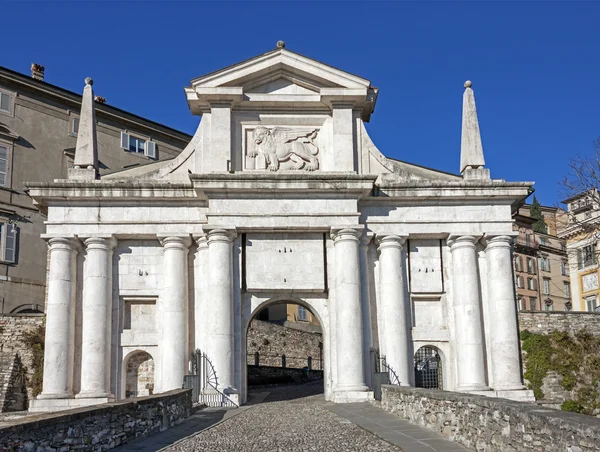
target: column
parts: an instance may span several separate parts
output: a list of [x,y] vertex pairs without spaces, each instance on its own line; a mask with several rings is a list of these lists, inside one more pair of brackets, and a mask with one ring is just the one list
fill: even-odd
[[52,238],[48,240],[49,267],[47,290],[46,325],[44,360],[43,391],[37,398],[42,399],[73,398],[74,335],[76,286],[76,259],[77,253],[74,242],[70,239],[64,238]]
[[392,382],[405,386],[410,386],[414,376],[411,336],[410,306],[405,277],[405,269],[402,249],[406,238],[393,235],[389,235],[380,240],[379,249],[380,255],[379,259],[380,273],[380,293],[379,314],[384,325],[383,330],[383,338],[386,363],[390,369],[390,377]]
[[208,234],[208,285],[207,290],[211,298],[204,310],[206,318],[210,320],[206,325],[205,336],[205,351],[214,368],[217,379],[217,387],[221,390],[228,392],[235,392],[234,375],[234,335],[233,278],[233,245],[234,231],[222,229],[213,229]]
[[367,391],[363,363],[363,333],[360,280],[359,245],[359,234],[357,230],[348,228],[337,231],[333,234],[335,255],[334,263],[335,267],[336,346],[337,376],[337,383],[334,387],[334,391]]
[[161,355],[161,391],[163,392],[182,387],[184,376],[187,372],[188,356],[188,250],[191,243],[189,236],[169,236],[161,238],[163,249],[164,279],[160,299],[161,308],[160,312],[162,317],[159,321],[162,326],[162,332],[160,345]]
[[466,235],[450,237],[449,241],[452,258],[452,277],[455,329],[455,333],[457,376],[457,391],[465,391],[488,390],[486,382],[485,361],[483,345],[483,335],[479,281],[476,248],[477,238]]
[[372,344],[372,336],[370,304],[369,263],[369,244],[373,237],[372,233],[367,234],[363,233],[360,240],[360,252],[359,256],[360,260],[361,296],[362,319],[363,325],[363,363],[365,379],[365,384],[371,389],[372,383],[371,379],[372,373],[372,365],[370,357],[370,351]]
[[114,239],[102,237],[92,237],[85,239],[86,253],[84,264],[82,310],[82,353],[81,376],[81,390],[76,398],[115,398],[110,389],[111,324],[112,304],[112,257],[115,244]]
[[206,236],[200,236],[195,238],[197,244],[196,255],[195,276],[194,281],[195,285],[194,296],[194,308],[195,317],[194,321],[195,331],[195,349],[199,349],[204,352],[204,338],[206,326],[206,314],[205,310],[208,303],[207,295],[208,275],[208,245]]
[[496,236],[487,239],[486,253],[488,296],[490,327],[490,337],[492,357],[493,387],[497,390],[514,390],[525,389],[521,378],[520,349],[513,273],[512,256],[512,236]]

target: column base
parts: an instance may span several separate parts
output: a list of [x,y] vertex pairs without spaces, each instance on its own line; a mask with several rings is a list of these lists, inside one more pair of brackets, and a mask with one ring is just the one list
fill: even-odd
[[332,402],[337,403],[355,403],[368,402],[374,399],[374,395],[373,391],[366,390],[364,391],[356,391],[338,390],[336,389],[333,393]]
[[469,393],[494,398],[502,398],[516,401],[527,402],[535,402],[535,398],[532,390],[523,389],[519,390],[498,390],[476,391],[469,391]]
[[472,385],[462,385],[455,388],[456,393],[457,392],[466,392],[473,393],[479,391],[490,391],[490,389],[488,386],[481,384],[474,384]]
[[73,398],[53,399],[42,399],[38,398],[30,401],[28,412],[48,412],[69,410],[71,409],[95,405],[113,402],[115,398],[81,398],[77,399]]
[[43,400],[62,399],[73,399],[74,395],[71,393],[65,392],[63,393],[42,393],[37,396],[35,400]]
[[[75,399],[110,399],[110,401],[114,401],[115,397],[112,393],[108,392],[81,392],[76,395],[75,394]],[[104,403],[106,402],[101,402]]]

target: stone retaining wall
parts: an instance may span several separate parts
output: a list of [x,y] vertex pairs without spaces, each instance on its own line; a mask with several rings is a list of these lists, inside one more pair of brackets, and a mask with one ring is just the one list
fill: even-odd
[[527,330],[533,333],[548,333],[554,330],[563,331],[578,331],[585,329],[592,334],[596,335],[600,335],[600,313],[588,312],[561,312],[555,311],[533,312],[520,311],[518,314],[519,322],[519,327],[521,331]]
[[247,343],[247,365],[255,365],[255,353],[259,352],[259,366],[267,366],[282,367],[282,355],[286,356],[286,363],[285,367],[302,369],[308,365],[308,357],[312,357],[312,369],[322,369],[321,357],[322,353],[322,333],[303,331],[264,321],[253,320],[248,330]]
[[277,367],[261,366],[254,366],[248,365],[248,385],[251,386],[263,385],[282,384],[296,384],[323,379],[323,371],[315,370],[308,372],[302,369],[294,369]]
[[[519,331],[528,331],[535,334],[548,335],[554,331],[567,332],[572,336],[583,330],[595,336],[600,337],[600,313],[588,312],[564,312],[547,311],[543,312],[519,312]],[[557,372],[550,370],[544,378],[541,387],[543,398],[538,398],[537,402],[550,407],[560,409],[564,401],[578,399],[576,391],[581,386],[586,384],[584,378],[578,378],[574,390],[566,390],[561,383],[563,379]],[[600,360],[600,350],[588,349],[585,353],[593,359],[595,354]],[[528,360],[527,353],[523,350],[523,371],[527,371]],[[583,375],[586,371],[582,364],[579,373]],[[600,410],[596,409],[593,414],[600,416]]]
[[546,408],[534,404],[445,391],[383,385],[381,407],[414,424],[434,430],[449,439],[476,451],[495,452],[504,452],[525,450],[578,452],[597,451],[600,443],[600,419],[593,417]]
[[18,411],[27,409],[27,400],[32,398],[31,390],[25,391],[25,385],[21,375],[22,370],[27,380],[31,378],[34,370],[32,364],[33,355],[32,350],[27,347],[23,341],[23,336],[25,332],[33,330],[43,325],[45,317],[43,314],[23,314],[19,315],[0,315],[0,412],[11,411]]
[[106,450],[114,448],[138,438],[148,436],[180,423],[190,415],[192,406],[191,389],[180,389],[161,394],[90,407],[76,409],[54,413],[46,413],[29,416],[0,426],[0,450],[58,450],[62,451],[77,450]]

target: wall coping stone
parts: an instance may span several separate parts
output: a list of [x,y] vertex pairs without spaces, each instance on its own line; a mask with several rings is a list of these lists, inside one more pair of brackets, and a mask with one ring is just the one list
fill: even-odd
[[54,412],[34,414],[11,421],[6,421],[5,425],[0,426],[0,437],[7,434],[18,433],[27,430],[32,430],[59,424],[64,423],[70,423],[74,421],[87,419],[94,416],[128,410],[130,406],[137,405],[150,405],[157,402],[167,403],[187,392],[191,400],[192,389],[175,389],[167,392],[144,397],[134,398],[117,401],[109,403]]
[[506,399],[466,393],[461,393],[439,390],[409,387],[404,387],[393,385],[382,385],[382,389],[392,392],[397,392],[420,396],[442,401],[462,403],[477,405],[496,410],[501,408],[509,414],[520,414],[525,413],[537,416],[545,419],[549,424],[562,425],[565,423],[570,423],[580,428],[583,426],[598,430],[600,436],[600,419],[593,416],[559,410],[543,406],[536,403],[515,401]]

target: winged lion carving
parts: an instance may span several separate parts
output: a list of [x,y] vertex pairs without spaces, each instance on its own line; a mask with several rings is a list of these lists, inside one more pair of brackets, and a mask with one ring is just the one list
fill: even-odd
[[318,147],[315,142],[318,132],[317,130],[303,131],[276,127],[271,129],[263,126],[260,126],[253,130],[254,149],[249,150],[246,154],[250,157],[255,157],[259,154],[263,154],[269,170],[276,171],[280,168],[280,162],[293,161],[293,169],[297,170],[302,169],[309,171],[316,171],[319,167],[319,162],[316,156],[319,151]]

